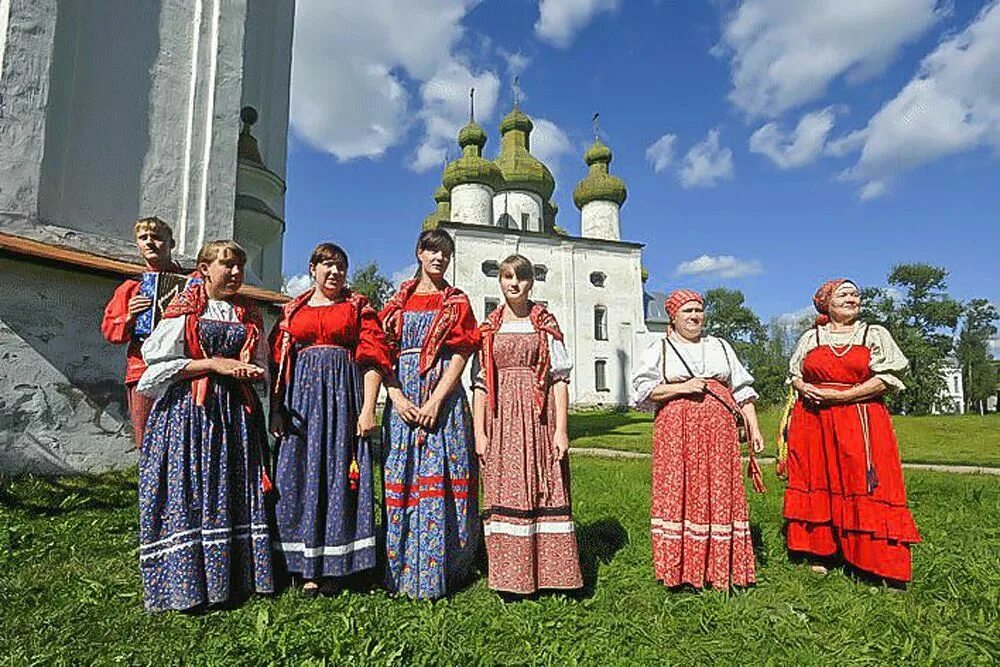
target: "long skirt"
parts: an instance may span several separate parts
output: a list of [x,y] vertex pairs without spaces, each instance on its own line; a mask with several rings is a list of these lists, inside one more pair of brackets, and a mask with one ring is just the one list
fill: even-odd
[[[362,398],[361,375],[348,350],[330,345],[303,348],[296,356],[294,371],[285,396],[287,434],[280,441],[275,483],[278,493],[276,508],[278,538],[274,546],[288,571],[310,579],[332,576],[343,576],[375,567],[375,549],[372,460],[368,440],[356,437],[356,426]],[[351,488],[349,477],[350,466],[355,457],[360,471],[356,489]]]
[[[840,553],[846,562],[863,571],[892,580],[906,582],[912,578],[910,545],[921,540],[908,506],[898,448],[889,413],[882,401],[810,409],[798,401],[793,410],[789,434],[788,479],[783,513],[787,523],[786,537],[789,550],[824,557]],[[863,427],[859,408],[866,411],[872,462],[877,475],[877,486],[869,493],[867,486]]]
[[[715,587],[745,586],[755,582],[755,564],[746,494],[742,480],[737,428],[732,414],[715,398],[706,395],[698,398],[679,398],[666,402],[656,415],[653,436],[652,518],[652,543],[655,577],[669,587],[688,584],[699,589],[709,584]],[[728,395],[728,390],[718,382],[708,383],[718,395]]]
[[182,609],[237,600],[253,592],[273,592],[271,541],[262,487],[261,447],[265,434],[261,408],[254,396],[249,414],[244,393],[235,382],[213,377],[204,406],[195,406],[189,380],[175,383],[152,406],[139,459],[140,565],[145,591],[145,605],[148,610]]
[[128,409],[131,423],[133,428],[134,440],[137,449],[141,447],[147,420],[154,401],[154,399],[141,394],[136,389],[137,382],[126,384],[126,392]]
[[[448,396],[441,409],[436,428],[430,432],[408,425],[388,403],[383,424],[388,424],[384,441],[386,445],[384,467],[387,554],[386,583],[388,588],[414,598],[439,598],[471,576],[481,534],[478,512],[478,468],[473,445],[471,412],[464,391],[459,387]],[[419,401],[422,378],[417,371],[419,353],[411,352],[402,354],[399,363],[399,375],[405,395],[415,402]]]

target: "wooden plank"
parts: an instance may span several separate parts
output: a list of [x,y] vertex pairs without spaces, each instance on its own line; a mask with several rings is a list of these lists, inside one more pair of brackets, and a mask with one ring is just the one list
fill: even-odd
[[[41,242],[35,240],[0,232],[0,250],[36,260],[83,269],[89,272],[128,277],[133,277],[145,272],[145,267],[141,264],[123,261],[68,247]],[[239,292],[254,300],[272,304],[281,304],[290,300],[290,296],[255,286],[244,285]]]

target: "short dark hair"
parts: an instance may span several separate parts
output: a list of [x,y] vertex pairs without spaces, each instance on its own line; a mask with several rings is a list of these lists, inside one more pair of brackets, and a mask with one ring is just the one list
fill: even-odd
[[454,241],[449,233],[442,229],[430,229],[422,232],[418,237],[416,245],[416,252],[418,253],[423,250],[438,251],[446,252],[450,255],[454,255],[455,249],[455,245]]
[[333,260],[339,260],[343,262],[345,270],[349,267],[349,262],[347,254],[339,245],[329,242],[324,242],[317,245],[310,256],[309,265],[314,266],[324,261]]

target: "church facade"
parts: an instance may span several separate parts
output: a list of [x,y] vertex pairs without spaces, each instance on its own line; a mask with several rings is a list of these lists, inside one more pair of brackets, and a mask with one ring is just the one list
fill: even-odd
[[641,244],[622,240],[620,214],[628,193],[624,182],[609,171],[613,151],[597,138],[583,157],[589,171],[574,190],[574,202],[580,211],[580,235],[571,235],[556,226],[557,206],[550,200],[556,185],[550,169],[531,154],[530,141],[533,125],[529,117],[516,106],[500,123],[500,154],[492,161],[482,157],[488,135],[473,118],[457,135],[462,155],[445,167],[441,185],[435,193],[436,210],[425,218],[423,226],[445,228],[455,238],[456,250],[448,279],[468,294],[477,317],[482,318],[503,302],[497,279],[499,263],[513,252],[526,256],[536,267],[532,298],[546,305],[559,321],[574,359],[573,381],[570,386],[570,403],[579,406],[617,406],[627,404],[632,360],[640,353],[649,334],[645,319]]
[[99,334],[103,307],[118,284],[142,271],[134,243],[134,220],[155,215],[172,225],[177,243],[175,257],[188,269],[203,241],[233,237],[248,249],[248,293],[265,303],[280,301],[281,265],[284,184],[294,3],[258,0],[223,3],[204,0],[132,2],[63,2],[59,0],[12,0],[0,3],[0,275],[0,473],[38,472],[45,474],[103,470],[135,462],[122,385],[125,349],[108,345]]

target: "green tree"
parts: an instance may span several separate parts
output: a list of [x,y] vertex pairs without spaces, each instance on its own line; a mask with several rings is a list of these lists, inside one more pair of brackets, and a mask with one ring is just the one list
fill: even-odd
[[961,366],[965,392],[966,411],[978,410],[982,411],[985,400],[996,393],[996,371],[990,349],[990,339],[997,334],[998,330],[995,324],[998,318],[997,309],[988,300],[979,298],[971,300],[966,306],[956,348],[956,355]]
[[961,304],[947,293],[947,270],[924,263],[896,265],[887,277],[891,289],[871,288],[864,291],[865,317],[869,322],[882,324],[888,329],[911,363],[906,379],[907,391],[889,396],[890,408],[910,414],[926,414],[941,403],[941,396],[946,384],[942,372],[954,347],[954,332],[963,309]]
[[724,288],[716,288],[705,293],[706,329],[707,334],[720,337],[730,342],[740,359],[755,377],[754,385],[763,402],[774,403],[781,401],[785,392],[784,382],[787,372],[787,358],[783,355],[780,341],[771,339],[756,313],[745,304],[745,297],[741,291]]
[[355,269],[351,279],[351,286],[353,290],[366,296],[374,309],[380,310],[388,298],[392,295],[394,287],[391,281],[380,273],[376,262],[371,262]]

